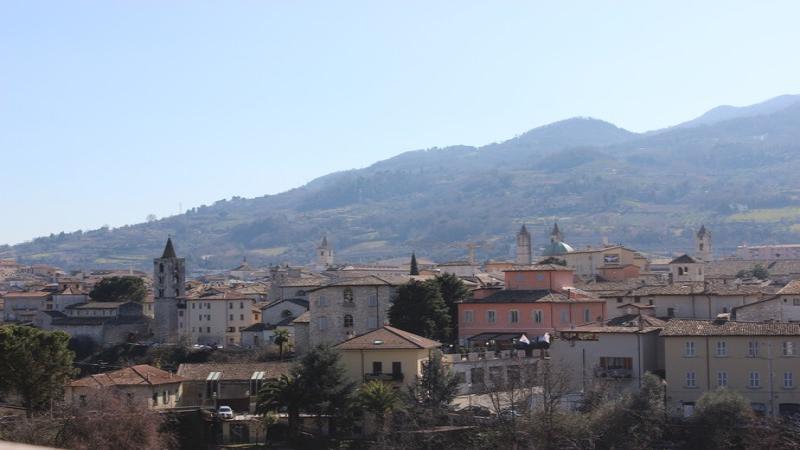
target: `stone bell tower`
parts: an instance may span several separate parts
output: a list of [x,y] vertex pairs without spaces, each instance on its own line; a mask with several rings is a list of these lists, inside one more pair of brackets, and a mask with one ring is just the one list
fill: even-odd
[[327,236],[324,236],[321,243],[317,248],[317,267],[322,270],[334,265],[334,254],[333,247],[329,244],[327,240]]
[[704,225],[702,225],[696,235],[696,245],[695,254],[697,259],[704,262],[709,262],[713,259],[711,239],[711,233],[706,229]]
[[524,223],[516,237],[516,264],[525,265],[530,265],[533,261],[531,236]]
[[154,307],[155,337],[158,342],[176,342],[178,335],[178,299],[185,296],[185,259],[177,257],[171,238],[168,238],[162,257],[154,259],[153,285],[154,293]]

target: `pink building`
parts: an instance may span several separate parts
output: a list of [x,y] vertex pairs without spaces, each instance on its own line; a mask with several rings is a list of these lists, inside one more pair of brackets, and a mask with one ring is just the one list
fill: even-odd
[[590,323],[604,321],[606,316],[605,302],[573,288],[574,273],[572,269],[563,266],[546,264],[504,271],[505,281],[505,289],[484,289],[474,292],[473,296],[458,305],[459,321],[459,344],[464,345],[483,345],[492,340],[502,345],[524,333],[529,337],[542,335],[547,332],[552,332]]

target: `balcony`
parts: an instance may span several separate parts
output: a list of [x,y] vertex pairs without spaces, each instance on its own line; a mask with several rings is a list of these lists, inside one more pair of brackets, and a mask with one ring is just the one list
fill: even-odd
[[600,378],[624,379],[628,378],[632,378],[632,369],[618,368],[601,368],[599,367],[594,370],[595,377]]
[[404,377],[402,373],[368,373],[364,375],[364,381],[366,382],[375,380],[384,381],[403,381]]

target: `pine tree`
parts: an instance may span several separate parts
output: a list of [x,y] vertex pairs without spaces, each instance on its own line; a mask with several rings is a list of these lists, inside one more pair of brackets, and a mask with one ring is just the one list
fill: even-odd
[[415,252],[412,252],[410,267],[410,275],[419,275],[419,271],[418,264],[416,259]]
[[448,311],[435,280],[430,280],[423,282],[413,281],[399,287],[397,296],[388,313],[391,325],[396,327],[431,339],[444,340],[448,338],[450,330],[450,319]]

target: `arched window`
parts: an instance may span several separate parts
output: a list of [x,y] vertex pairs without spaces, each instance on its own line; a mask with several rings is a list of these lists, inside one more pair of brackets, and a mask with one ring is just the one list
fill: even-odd
[[353,290],[348,287],[344,289],[343,294],[343,301],[346,303],[353,303]]
[[162,273],[164,272],[164,267],[163,263],[160,263],[159,266],[159,272]]
[[345,314],[347,315],[344,315],[344,325],[342,325],[346,328],[352,328],[353,326],[353,316],[349,314]]

